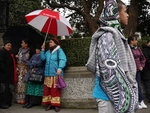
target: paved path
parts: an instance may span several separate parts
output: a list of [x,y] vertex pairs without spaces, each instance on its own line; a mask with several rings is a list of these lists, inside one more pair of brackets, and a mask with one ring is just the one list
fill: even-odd
[[[49,111],[45,111],[44,108],[44,106],[37,106],[29,109],[23,108],[22,109],[22,105],[17,104],[13,104],[12,107],[11,107],[8,109],[0,109],[0,113],[56,113],[53,109]],[[98,109],[63,109],[63,107],[59,113],[98,113],[97,110]],[[148,107],[147,109],[142,109],[137,111],[136,113],[150,113],[150,103],[145,103],[149,106]]]

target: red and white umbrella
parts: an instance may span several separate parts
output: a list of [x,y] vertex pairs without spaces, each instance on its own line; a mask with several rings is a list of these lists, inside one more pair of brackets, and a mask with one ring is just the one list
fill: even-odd
[[68,20],[65,17],[61,16],[59,12],[53,11],[47,8],[46,9],[40,10],[36,10],[30,13],[25,16],[26,19],[28,24],[34,27],[40,31],[43,32],[47,33],[46,34],[46,38],[47,36],[47,34],[51,34],[57,36],[64,36],[62,35],[68,36],[72,33],[72,29],[70,24]]

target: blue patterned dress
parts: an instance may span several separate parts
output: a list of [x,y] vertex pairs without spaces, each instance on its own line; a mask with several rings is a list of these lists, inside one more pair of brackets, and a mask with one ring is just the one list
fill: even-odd
[[[26,92],[26,102],[27,102],[33,105],[40,105],[42,100],[43,90],[43,83],[36,83],[29,81],[28,82],[28,77],[29,77],[27,74],[26,81],[27,79]],[[34,71],[39,72],[43,74],[43,63],[40,58],[39,54],[35,54],[35,56],[34,54],[30,60],[29,60],[28,64],[30,69],[28,70],[30,71],[34,69],[37,69]]]

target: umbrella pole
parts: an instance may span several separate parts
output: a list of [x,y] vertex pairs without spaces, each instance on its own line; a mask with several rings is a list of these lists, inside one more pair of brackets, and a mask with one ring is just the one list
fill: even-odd
[[51,23],[52,18],[51,20],[50,18],[50,20],[47,32],[45,37],[44,42],[45,43],[48,33]]

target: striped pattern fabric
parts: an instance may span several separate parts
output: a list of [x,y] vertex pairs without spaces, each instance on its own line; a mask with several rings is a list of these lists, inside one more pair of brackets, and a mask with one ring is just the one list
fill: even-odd
[[134,113],[138,106],[138,89],[136,79],[135,80],[136,74],[136,67],[134,59],[130,48],[125,37],[122,34],[120,25],[118,12],[118,8],[117,4],[115,0],[108,0],[108,1],[104,7],[103,11],[99,18],[100,22],[100,28],[98,28],[96,32],[93,34],[90,46],[89,58],[86,65],[87,69],[93,73],[94,75],[98,75],[100,79],[101,86],[110,99],[113,104],[114,104],[115,110],[116,113]]
[[36,10],[32,12],[31,12],[25,16],[26,20],[27,20],[28,24],[34,27],[40,31],[46,33],[51,34],[57,36],[61,36],[65,35],[68,36],[72,33],[72,29],[70,24],[69,22],[64,16],[60,15],[60,13],[56,11],[54,11],[48,8],[46,8],[42,10]]
[[[135,74],[136,70],[130,70],[127,68],[129,67],[130,69],[131,65],[133,69],[136,69],[135,64],[133,57],[130,57],[130,55],[132,56],[131,52],[126,40],[124,38],[119,32],[119,31],[114,28],[110,27],[104,27],[103,30],[104,30],[108,33],[106,33],[99,38],[98,43],[96,50],[96,70],[99,71],[95,73],[100,76],[101,84],[102,87],[107,94],[114,105],[115,107],[116,113],[130,113],[134,112],[137,108],[138,100],[137,85],[135,81]],[[123,61],[126,65],[122,64],[121,61]],[[124,69],[127,69],[128,69],[125,74],[125,72]],[[134,74],[130,75],[132,74],[129,75],[129,72]],[[116,38],[118,37],[118,33],[120,38]],[[123,66],[123,65],[127,67],[124,68]],[[104,62],[108,61],[107,62],[107,63]]]
[[110,26],[114,28],[121,29],[121,26],[119,20],[118,7],[116,2],[113,2],[116,0],[109,0],[105,5],[103,10],[101,14],[99,19],[101,23],[100,22],[100,26]]
[[[86,65],[88,70],[90,70],[94,74],[100,76],[101,80],[101,85],[104,90],[109,97],[112,102],[115,106],[116,113],[130,113],[134,112],[137,108],[138,102],[138,91],[137,84],[135,80],[136,71],[136,67],[130,48],[127,43],[127,41],[118,29],[110,27],[102,27],[97,30],[92,37],[90,52],[91,52],[88,62]],[[110,66],[107,67],[105,63],[104,64],[105,60],[107,60]],[[117,65],[115,67],[113,66],[116,62]]]

